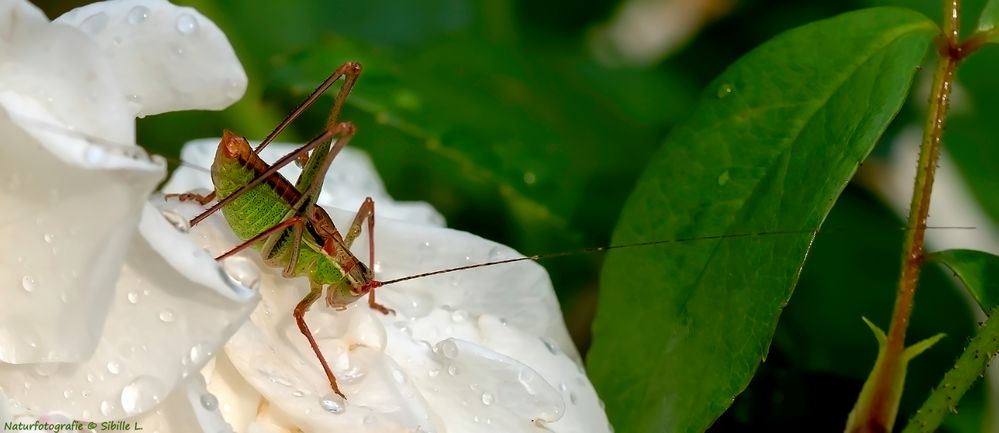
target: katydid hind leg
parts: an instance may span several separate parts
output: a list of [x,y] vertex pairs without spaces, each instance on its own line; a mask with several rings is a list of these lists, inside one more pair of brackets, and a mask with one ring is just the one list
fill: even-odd
[[[275,235],[280,233],[289,227],[294,225],[303,223],[305,221],[299,216],[294,216],[280,222],[257,235],[247,240],[221,255],[215,258],[217,261],[230,257],[260,241],[266,239],[270,239],[276,237]],[[268,248],[266,243],[263,250],[271,251],[273,247]],[[267,257],[267,254],[262,253],[263,257]]]
[[333,161],[342,150],[349,143],[356,131],[352,123],[340,123],[330,127],[329,130],[338,132],[334,135],[335,141],[317,146],[307,161],[295,185],[296,189],[300,191],[302,195],[317,198],[322,188],[323,183]]
[[342,391],[338,387],[336,379],[324,356],[321,351],[304,318],[305,313],[314,302],[320,297],[323,292],[323,286],[313,283],[309,292],[296,306],[293,314],[297,324],[302,334],[307,338],[312,349],[319,360],[321,365],[333,391],[341,397],[346,398]]
[[[342,77],[345,77],[344,83],[335,97],[333,105],[327,119],[326,128],[331,128],[336,125],[343,105],[352,88],[361,74],[362,68],[360,63],[349,61],[340,66],[325,80],[302,102],[271,131],[253,152],[258,154],[262,149],[268,145],[285,129],[307,109],[312,105],[337,81]],[[300,156],[303,160],[305,156]]]

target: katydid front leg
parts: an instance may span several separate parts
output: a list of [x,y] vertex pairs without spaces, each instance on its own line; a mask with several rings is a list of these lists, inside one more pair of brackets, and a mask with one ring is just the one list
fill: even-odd
[[[374,226],[375,222],[374,213],[374,202],[371,197],[367,197],[359,208],[344,240],[345,245],[349,249],[356,238],[361,234],[362,224],[367,219],[369,248],[369,266],[370,278],[373,279],[374,259],[375,254],[374,241]],[[375,294],[376,288],[371,286],[368,296],[369,307],[386,315],[390,314],[394,314],[394,310],[376,302]]]
[[314,283],[311,286],[310,291],[296,306],[293,314],[301,333],[306,336],[314,352],[318,358],[333,391],[341,397],[347,399],[339,388],[335,377],[313,336],[304,319],[304,314],[315,301],[320,297],[323,292],[323,287]]

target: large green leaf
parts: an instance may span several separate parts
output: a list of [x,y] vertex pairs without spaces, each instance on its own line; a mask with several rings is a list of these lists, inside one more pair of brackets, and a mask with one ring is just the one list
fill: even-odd
[[959,249],[955,250],[948,250],[932,253],[931,259],[944,264],[958,277],[977,302],[983,311],[987,314],[999,307],[999,256],[982,251]]
[[993,0],[989,0],[985,5],[983,9],[978,22],[978,30],[984,32],[989,32],[991,36],[989,39],[990,42],[997,42],[997,36],[995,33],[995,29],[999,20],[999,1]]
[[[677,126],[647,169],[625,207],[614,236],[615,243],[818,227],[840,192],[906,98],[913,76],[938,28],[926,17],[904,9],[880,8],[846,14],[789,31],[744,56],[712,83],[687,122]],[[686,243],[668,248],[620,251],[608,256],[602,277],[602,291],[589,361],[591,375],[618,430],[631,432],[696,432],[705,430],[747,384],[768,348],[779,314],[790,296],[814,232]]]

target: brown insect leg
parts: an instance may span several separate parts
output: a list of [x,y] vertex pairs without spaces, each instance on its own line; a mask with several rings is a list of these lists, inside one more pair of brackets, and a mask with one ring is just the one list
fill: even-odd
[[231,256],[268,237],[293,225],[303,223],[303,218],[295,216],[297,217],[292,217],[273,226],[250,239],[240,244],[223,254],[215,258],[215,260],[222,260]]
[[203,206],[215,199],[216,194],[214,190],[208,194],[204,195],[191,192],[185,193],[177,193],[165,194],[163,198],[175,198],[181,201],[195,201]]
[[[374,226],[375,222],[374,211],[374,200],[370,197],[366,197],[365,201],[361,204],[349,229],[345,237],[345,243],[348,249],[360,234],[362,229],[362,224],[367,220],[369,248],[369,279],[373,279],[373,272],[375,251],[374,244]],[[376,302],[375,293],[375,287],[370,287],[368,302],[369,307],[386,315],[390,314],[394,314],[394,310]]]
[[[258,153],[275,139],[277,135],[314,103],[341,77],[345,77],[345,81],[335,97],[333,106],[327,120],[326,127],[331,128],[336,124],[343,104],[362,71],[362,66],[358,62],[349,61],[340,66],[301,103],[272,130],[253,152]],[[307,158],[303,155],[297,157],[303,165]]]
[[312,349],[318,358],[331,386],[333,391],[341,397],[346,398],[342,391],[338,387],[336,379],[325,358],[321,352],[313,336],[304,319],[304,314],[308,309],[321,295],[323,291],[323,287],[315,284],[313,284],[309,292],[297,305],[294,310],[294,316],[297,324],[301,332],[308,340]]

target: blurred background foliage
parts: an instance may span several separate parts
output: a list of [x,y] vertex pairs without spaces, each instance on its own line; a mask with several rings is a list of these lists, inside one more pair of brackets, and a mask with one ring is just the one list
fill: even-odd
[[[345,60],[358,60],[366,67],[342,117],[357,123],[360,129],[352,144],[369,152],[390,193],[398,199],[429,201],[446,216],[450,225],[512,246],[526,253],[554,252],[607,243],[620,209],[640,172],[674,123],[690,111],[704,85],[742,54],[784,30],[856,8],[890,4],[914,8],[939,21],[943,3],[937,0],[768,0],[596,0],[541,2],[525,0],[293,1],[177,0],[209,16],[228,35],[251,79],[246,97],[225,112],[177,112],[139,121],[139,141],[155,152],[176,158],[181,144],[190,139],[218,135],[224,127],[259,140],[319,82]],[[711,431],[840,431],[874,358],[877,345],[859,317],[887,326],[898,270],[902,221],[863,188],[850,186],[826,223],[836,234],[820,234],[794,296],[781,321],[768,357],[754,380]],[[999,218],[995,171],[997,165],[994,118],[999,98],[999,53],[990,48],[971,58],[960,74],[961,87],[945,140],[965,178],[992,219]],[[910,341],[946,331],[948,338],[912,364],[901,413],[910,413],[960,352],[974,328],[974,315],[952,281],[936,268],[928,268],[919,295]],[[585,353],[595,305],[601,256],[584,254],[547,261],[575,341]],[[948,418],[947,432],[979,432],[987,421],[984,386],[965,397],[958,415]],[[326,98],[281,138],[297,141],[316,134],[331,100]],[[925,96],[918,88],[884,140],[888,144],[904,125],[919,123]],[[615,44],[608,34],[638,35],[661,32],[652,50],[635,41]],[[58,0],[38,3],[52,18],[86,1]],[[647,6],[640,15],[653,25],[643,29],[619,14],[629,4]],[[965,1],[965,29],[970,31],[983,1]]]

